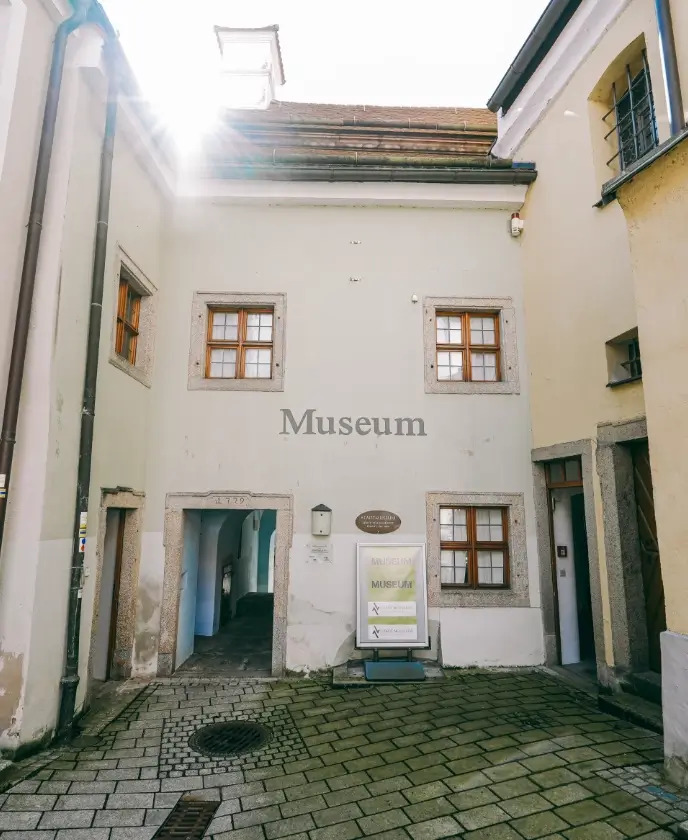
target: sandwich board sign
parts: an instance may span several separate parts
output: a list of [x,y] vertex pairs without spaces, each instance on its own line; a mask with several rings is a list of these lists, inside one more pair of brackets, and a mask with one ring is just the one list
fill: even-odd
[[357,648],[401,649],[428,648],[427,596],[425,545],[421,544],[357,543]]

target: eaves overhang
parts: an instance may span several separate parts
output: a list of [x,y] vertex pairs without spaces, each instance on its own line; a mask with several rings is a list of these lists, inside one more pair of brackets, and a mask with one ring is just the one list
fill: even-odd
[[487,103],[488,109],[493,112],[501,111],[506,113],[547,55],[554,44],[581,4],[583,0],[551,0]]

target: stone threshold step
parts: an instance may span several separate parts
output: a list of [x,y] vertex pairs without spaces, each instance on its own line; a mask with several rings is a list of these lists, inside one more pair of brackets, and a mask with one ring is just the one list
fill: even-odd
[[635,695],[623,693],[607,695],[601,693],[598,697],[598,707],[602,711],[659,734],[663,734],[662,708],[658,705]]

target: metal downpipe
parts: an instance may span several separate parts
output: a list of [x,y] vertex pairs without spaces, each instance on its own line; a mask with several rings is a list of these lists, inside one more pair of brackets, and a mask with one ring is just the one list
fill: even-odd
[[671,134],[672,136],[683,130],[686,124],[682,96],[673,28],[670,0],[655,0],[657,22],[660,40],[663,67],[666,82]]

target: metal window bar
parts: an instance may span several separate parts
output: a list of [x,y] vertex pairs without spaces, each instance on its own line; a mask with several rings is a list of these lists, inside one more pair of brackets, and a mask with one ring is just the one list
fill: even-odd
[[605,123],[612,113],[615,118],[615,123],[604,137],[606,141],[612,134],[616,135],[618,150],[607,162],[608,167],[618,158],[621,172],[658,145],[658,137],[651,81],[645,50],[642,51],[642,68],[633,78],[630,65],[626,65],[626,76],[627,90],[619,97],[616,82],[612,86],[612,107],[602,118]]
[[639,340],[637,338],[630,340],[627,346],[628,354],[628,360],[622,363],[622,367],[627,371],[629,378],[637,378],[642,376],[642,367]]

